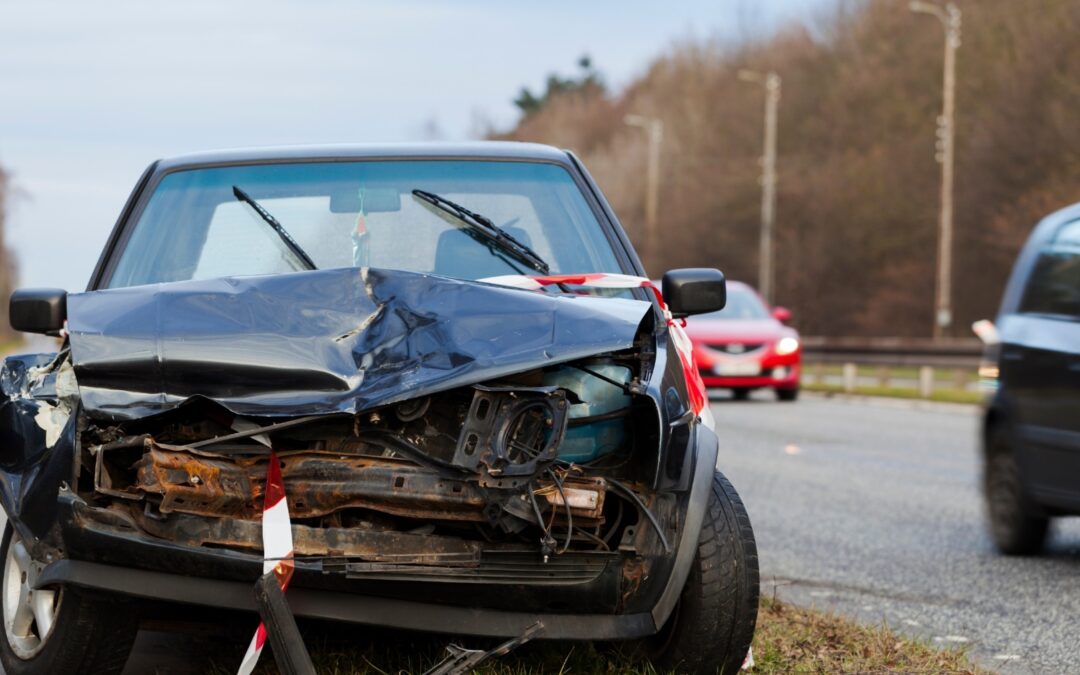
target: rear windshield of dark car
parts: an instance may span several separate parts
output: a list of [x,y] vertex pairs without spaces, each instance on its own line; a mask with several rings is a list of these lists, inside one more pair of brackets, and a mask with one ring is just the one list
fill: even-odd
[[1020,312],[1046,315],[1072,319],[1080,318],[1080,221],[1073,221],[1062,226],[1048,245],[1041,250],[1026,287],[1020,307]]

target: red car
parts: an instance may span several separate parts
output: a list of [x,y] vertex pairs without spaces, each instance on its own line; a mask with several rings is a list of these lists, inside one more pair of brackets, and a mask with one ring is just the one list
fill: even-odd
[[720,311],[688,318],[686,330],[693,344],[696,363],[706,387],[732,389],[735,399],[746,399],[752,389],[772,388],[781,402],[797,400],[800,379],[801,345],[797,331],[783,323],[790,319],[790,312],[781,306],[770,309],[754,289],[744,283],[728,282],[727,306]]

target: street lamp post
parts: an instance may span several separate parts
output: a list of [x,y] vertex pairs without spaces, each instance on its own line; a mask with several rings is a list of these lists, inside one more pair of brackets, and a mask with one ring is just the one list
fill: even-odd
[[943,6],[916,0],[908,5],[912,12],[932,15],[940,21],[945,31],[943,89],[943,112],[937,121],[938,151],[935,156],[942,166],[938,248],[938,265],[936,285],[936,312],[933,335],[935,339],[940,339],[952,322],[951,291],[952,272],[953,212],[955,80],[956,50],[960,45],[961,10],[950,1]]
[[778,108],[781,92],[781,77],[776,73],[771,71],[765,74],[743,69],[737,73],[740,80],[761,84],[766,91],[765,108],[764,153],[762,159],[762,197],[759,254],[759,291],[768,303],[772,304],[774,291],[774,261],[773,248],[776,190],[776,157]]
[[650,260],[655,265],[658,251],[657,241],[659,185],[660,175],[660,151],[663,134],[663,123],[661,119],[634,114],[629,114],[624,117],[624,123],[629,126],[639,127],[646,131],[648,139],[648,150],[646,174],[645,213],[645,252]]

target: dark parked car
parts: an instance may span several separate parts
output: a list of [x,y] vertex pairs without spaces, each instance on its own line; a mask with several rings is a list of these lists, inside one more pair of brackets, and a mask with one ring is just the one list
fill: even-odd
[[0,378],[0,498],[10,521],[2,546],[4,627],[0,658],[7,673],[117,672],[137,630],[132,598],[251,610],[253,584],[267,568],[290,573],[289,602],[299,616],[449,633],[516,637],[542,624],[538,638],[635,641],[655,662],[686,672],[736,672],[747,653],[756,620],[758,573],[751,523],[732,485],[716,470],[718,441],[680,317],[724,307],[724,276],[712,269],[673,270],[664,276],[660,298],[600,191],[573,154],[540,145],[485,143],[462,146],[310,148],[205,154],[155,162],[140,179],[108,242],[85,293],[26,289],[13,294],[9,314],[16,329],[62,336],[60,352],[9,357]]
[[1035,228],[1016,262],[1004,294],[996,324],[997,341],[988,347],[983,372],[997,367],[997,388],[987,406],[984,429],[985,491],[994,541],[1005,554],[1030,554],[1041,550],[1052,517],[1080,514],[1080,204],[1049,215]]

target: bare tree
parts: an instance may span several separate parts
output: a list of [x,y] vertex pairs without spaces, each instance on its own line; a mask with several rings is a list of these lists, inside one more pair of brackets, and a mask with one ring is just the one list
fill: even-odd
[[[784,97],[780,112],[776,241],[776,302],[793,307],[798,325],[806,332],[829,335],[927,336],[933,321],[938,171],[934,158],[935,120],[941,105],[941,29],[910,15],[905,4],[888,0],[838,0],[832,12],[815,15],[812,28],[790,27],[767,39],[732,45],[713,39],[685,39],[657,58],[640,78],[618,93],[599,91],[557,93],[503,137],[554,143],[580,152],[605,190],[633,239],[641,237],[643,137],[624,129],[620,119],[629,111],[664,120],[660,227],[665,245],[647,263],[651,271],[686,265],[718,265],[734,279],[756,279],[761,127],[760,96],[737,83],[737,69],[774,70],[784,77]],[[1050,211],[1080,199],[1080,127],[1074,123],[1080,101],[1080,5],[1062,0],[960,0],[965,22],[964,58],[958,63],[955,223],[954,334],[962,335],[973,320],[993,316],[1016,251],[1036,221]]]

